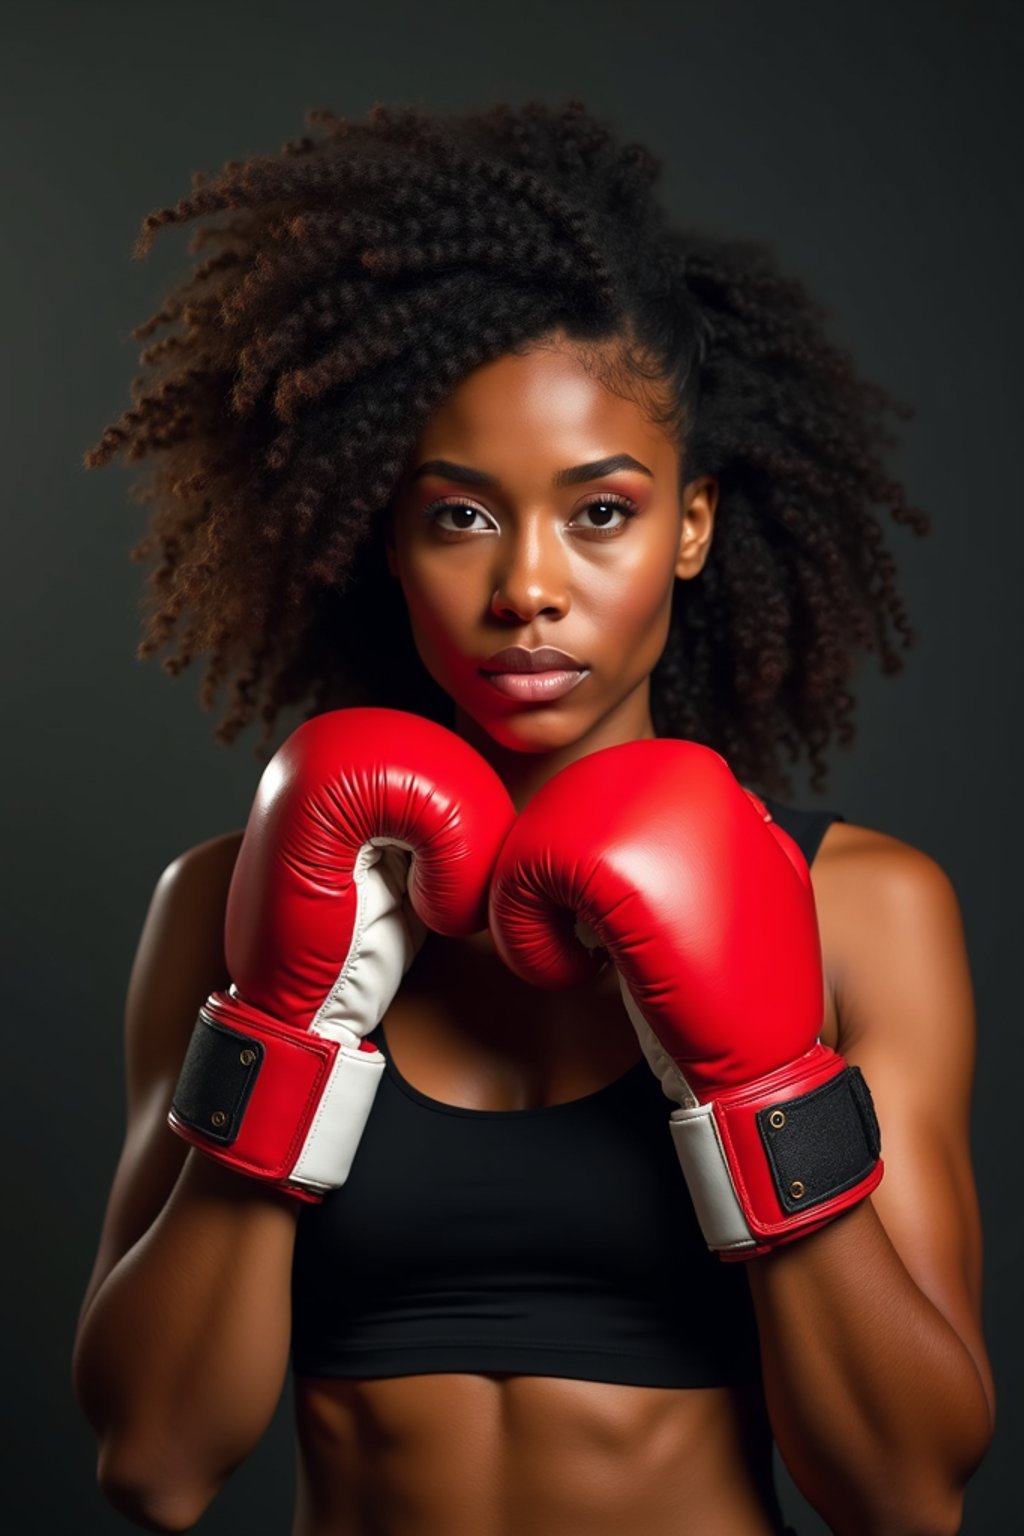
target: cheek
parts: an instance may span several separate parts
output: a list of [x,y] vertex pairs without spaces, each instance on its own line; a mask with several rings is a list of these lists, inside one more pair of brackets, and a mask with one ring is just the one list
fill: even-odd
[[595,628],[609,635],[640,641],[648,634],[664,635],[670,617],[675,578],[673,559],[669,551],[656,550],[647,552],[625,565],[604,573],[594,573],[588,585],[585,605]]
[[457,645],[459,637],[472,622],[475,591],[473,584],[453,569],[453,562],[431,564],[429,560],[406,560],[401,563],[400,580],[414,635],[421,649],[428,648],[432,651]]

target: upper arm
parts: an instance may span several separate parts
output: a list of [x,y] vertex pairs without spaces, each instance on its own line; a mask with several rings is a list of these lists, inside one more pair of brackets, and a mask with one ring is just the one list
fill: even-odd
[[128,983],[124,1028],[127,1103],[125,1137],[107,1205],[95,1263],[82,1306],[83,1315],[96,1290],[123,1254],[142,1236],[165,1205],[189,1149],[167,1126],[166,1115],[199,1007],[212,990],[228,985],[223,945],[224,918],[228,889],[241,839],[241,832],[220,836],[188,850],[170,864],[157,881],[141,931]]
[[871,1091],[879,1121],[885,1173],[871,1200],[904,1266],[917,1285],[960,1336],[975,1361],[992,1408],[995,1394],[981,1327],[982,1244],[978,1204],[970,1157],[970,1118],[975,1052],[975,1009],[964,929],[955,889],[942,867],[925,852],[869,829],[849,827],[829,875],[830,948],[836,964],[839,1049],[847,1061],[860,1067]]

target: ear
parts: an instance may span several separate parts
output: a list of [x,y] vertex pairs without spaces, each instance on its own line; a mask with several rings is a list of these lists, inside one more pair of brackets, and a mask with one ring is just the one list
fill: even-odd
[[675,570],[676,576],[682,579],[691,579],[699,573],[705,562],[712,542],[719,490],[717,478],[707,474],[684,486],[682,523]]

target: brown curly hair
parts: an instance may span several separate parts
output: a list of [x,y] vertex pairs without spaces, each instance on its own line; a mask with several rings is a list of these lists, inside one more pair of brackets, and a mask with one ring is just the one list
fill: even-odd
[[145,255],[157,230],[201,218],[187,249],[212,251],[132,335],[146,345],[128,408],[84,457],[89,468],[121,455],[150,462],[130,494],[155,510],[132,559],[158,557],[146,583],[143,659],[176,640],[162,667],[173,676],[206,652],[199,699],[210,710],[225,679],[232,690],[214,735],[227,744],[259,713],[258,756],[268,751],[277,714],[291,704],[310,714],[358,703],[391,704],[452,724],[454,706],[415,658],[404,600],[383,559],[384,516],[426,417],[479,364],[559,331],[582,342],[617,342],[618,375],[679,445],[684,480],[711,472],[721,483],[712,549],[699,577],[677,584],[668,643],[650,681],[655,733],[698,740],[721,752],[740,779],[771,795],[793,792],[778,757],[806,751],[816,791],[827,785],[826,746],[853,740],[851,677],[858,648],[880,651],[882,671],[893,673],[916,638],[897,590],[896,569],[873,505],[921,536],[931,524],[886,471],[882,451],[899,443],[885,422],[914,412],[856,374],[850,356],[827,340],[824,311],[761,243],[674,229],[654,191],[662,163],[642,144],[621,142],[577,100],[447,114],[377,105],[358,123],[319,109],[305,115],[309,132],[272,155],[229,161],[217,175],[194,174],[192,195],[145,217],[135,254]]

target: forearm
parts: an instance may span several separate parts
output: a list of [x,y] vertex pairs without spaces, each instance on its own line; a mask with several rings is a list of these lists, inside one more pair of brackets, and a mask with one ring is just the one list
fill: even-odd
[[877,1536],[958,1530],[963,1488],[985,1451],[991,1431],[989,1404],[978,1368],[961,1338],[910,1278],[868,1199],[820,1231],[748,1262],[747,1269],[759,1326],[766,1397],[776,1441],[796,1484],[838,1535]]
[[197,1489],[213,1489],[260,1438],[274,1410],[286,1372],[290,1322],[290,1273],[299,1203],[191,1152],[162,1214],[105,1278],[80,1323],[73,1363],[75,1392],[100,1441],[99,1476],[108,1497],[139,1518],[144,1508],[192,1497]]

